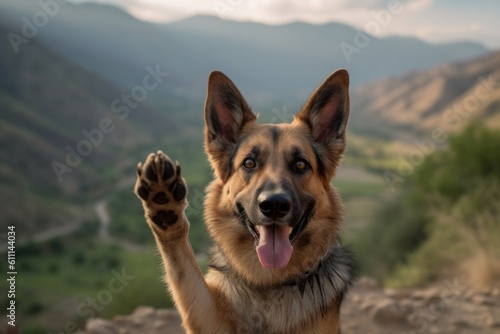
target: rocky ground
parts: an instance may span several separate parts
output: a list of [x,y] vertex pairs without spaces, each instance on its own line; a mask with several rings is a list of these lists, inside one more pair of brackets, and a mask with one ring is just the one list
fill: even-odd
[[[348,295],[341,311],[342,334],[358,333],[378,334],[443,333],[482,333],[487,334],[500,333],[500,288],[489,289],[481,291],[476,291],[469,288],[456,279],[444,280],[424,289],[397,290],[381,289],[373,279],[364,277],[358,280],[355,286]],[[86,334],[142,334],[177,334],[183,333],[178,315],[174,310],[162,309],[155,309],[144,306],[139,306],[132,315],[118,316],[111,320],[93,319],[87,323]]]

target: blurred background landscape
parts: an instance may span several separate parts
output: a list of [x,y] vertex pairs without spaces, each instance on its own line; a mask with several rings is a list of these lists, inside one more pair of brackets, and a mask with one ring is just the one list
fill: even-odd
[[[402,2],[397,10],[380,1],[360,1],[350,7],[321,9],[323,1],[313,1],[318,19],[298,4],[274,6],[268,2],[217,1],[190,11],[168,2],[138,1],[69,2],[60,0],[24,1],[0,0],[0,173],[1,251],[5,257],[7,226],[15,225],[17,238],[17,314],[24,333],[68,332],[67,323],[74,323],[73,333],[91,317],[110,318],[117,314],[129,314],[138,304],[164,308],[171,306],[161,278],[160,263],[151,233],[143,219],[141,204],[132,193],[136,163],[160,148],[181,164],[190,189],[188,215],[191,222],[190,238],[201,262],[205,263],[204,252],[210,244],[202,220],[204,188],[213,176],[203,150],[203,108],[208,72],[221,69],[235,82],[262,122],[290,122],[315,87],[336,68],[345,67],[351,74],[351,110],[347,152],[334,183],[347,207],[343,242],[353,250],[359,262],[361,275],[373,277],[383,286],[393,288],[421,287],[453,276],[475,289],[500,287],[500,30],[498,19],[500,5],[491,1],[478,1],[475,9],[460,1],[428,1]],[[103,292],[118,272],[134,277],[124,283],[123,290],[104,300]],[[326,15],[327,11],[366,13],[351,22]],[[416,18],[429,16],[429,22],[435,22],[430,13],[448,13],[441,26],[427,26]],[[464,30],[452,32],[451,18]],[[2,291],[0,303],[5,308],[8,301]],[[258,10],[267,9],[259,20]],[[92,298],[101,302],[92,307]]]

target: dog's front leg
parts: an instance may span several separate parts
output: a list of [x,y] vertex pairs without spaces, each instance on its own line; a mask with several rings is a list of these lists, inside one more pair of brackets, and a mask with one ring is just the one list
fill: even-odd
[[189,223],[184,213],[187,203],[186,198],[187,188],[178,164],[174,165],[171,159],[159,150],[156,154],[150,154],[143,166],[139,163],[137,172],[138,176],[135,188],[135,193],[141,200],[145,213],[146,220],[153,233],[164,264],[166,279],[174,300],[182,318],[183,324],[188,333],[218,333],[231,332],[225,319],[225,315],[220,310],[225,308],[225,303],[220,293],[208,286],[197,263],[188,237]]

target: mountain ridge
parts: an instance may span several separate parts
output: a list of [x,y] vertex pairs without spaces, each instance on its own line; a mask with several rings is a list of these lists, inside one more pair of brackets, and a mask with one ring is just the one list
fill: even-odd
[[500,51],[494,51],[488,54],[469,61],[461,61],[443,65],[420,71],[415,71],[399,76],[391,77],[364,85],[353,93],[352,103],[353,115],[351,119],[351,126],[358,132],[375,131],[384,136],[388,135],[394,138],[402,138],[428,132],[438,128],[442,129],[447,132],[458,130],[471,121],[482,121],[494,127],[500,127]]
[[[155,93],[155,99],[183,97],[200,102],[204,96],[206,77],[211,70],[221,70],[230,76],[250,98],[266,104],[286,100],[295,105],[308,96],[327,74],[340,67],[350,70],[352,87],[390,75],[396,75],[411,70],[417,70],[460,59],[468,59],[485,53],[489,49],[477,43],[450,43],[446,45],[433,45],[414,38],[400,37],[378,38],[370,35],[370,44],[351,56],[350,63],[339,46],[343,43],[354,45],[358,30],[345,24],[332,22],[318,25],[301,22],[295,22],[273,26],[248,22],[227,21],[208,16],[197,16],[162,25],[137,20],[121,9],[100,5],[86,3],[78,5],[66,4],[45,28],[40,30],[38,38],[54,52],[124,89],[129,89],[140,79],[145,66],[158,64],[171,73],[169,87]],[[12,30],[18,32],[20,19],[16,22],[15,17],[26,13],[26,9],[14,9],[12,5],[4,10]]]

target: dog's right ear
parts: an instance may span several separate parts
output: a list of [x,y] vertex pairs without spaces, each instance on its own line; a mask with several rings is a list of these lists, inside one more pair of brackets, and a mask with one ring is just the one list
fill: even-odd
[[248,105],[237,88],[229,78],[219,71],[214,71],[210,73],[208,81],[208,90],[205,105],[205,149],[217,176],[225,181],[232,173],[232,163],[231,158],[236,148],[236,144],[243,128],[248,122],[255,122],[256,117],[251,111]]

